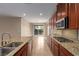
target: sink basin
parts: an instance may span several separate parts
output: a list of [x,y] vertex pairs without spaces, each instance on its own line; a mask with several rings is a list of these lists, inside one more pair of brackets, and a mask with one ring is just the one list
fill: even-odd
[[12,42],[12,43],[5,45],[7,46],[1,47],[0,48],[0,56],[4,56],[8,54],[12,51],[17,47],[23,43],[24,42]]
[[5,46],[3,47],[17,47],[23,43],[24,42],[13,42],[9,44],[8,44]]
[[1,47],[0,50],[0,56],[4,56],[8,54],[13,50],[15,49],[13,48],[5,47]]
[[60,42],[73,42],[73,41],[63,37],[53,37]]

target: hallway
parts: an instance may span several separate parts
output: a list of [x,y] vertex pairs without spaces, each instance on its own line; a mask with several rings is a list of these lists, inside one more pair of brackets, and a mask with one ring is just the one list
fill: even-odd
[[46,38],[42,36],[38,36],[40,37],[34,37],[33,40],[33,45],[32,56],[52,56],[52,54],[50,50],[45,41]]

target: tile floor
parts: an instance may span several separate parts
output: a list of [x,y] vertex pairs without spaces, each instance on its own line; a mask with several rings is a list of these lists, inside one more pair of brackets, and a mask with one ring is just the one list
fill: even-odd
[[41,36],[37,37],[34,37],[33,40],[33,45],[32,56],[52,56],[52,54],[48,46],[45,41],[45,37]]

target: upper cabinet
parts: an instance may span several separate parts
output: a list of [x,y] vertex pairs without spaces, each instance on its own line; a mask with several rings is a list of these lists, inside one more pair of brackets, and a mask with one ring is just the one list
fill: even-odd
[[57,20],[59,20],[67,16],[69,20],[68,29],[78,29],[79,27],[79,16],[78,18],[79,14],[79,4],[75,3],[61,3],[57,4]]
[[57,20],[61,19],[62,18],[67,16],[67,10],[68,12],[67,8],[68,9],[67,5],[69,4],[59,3],[57,6]]
[[74,3],[70,3],[69,6],[68,12],[69,22],[69,28],[72,29],[77,29],[78,27],[77,28],[78,23],[77,25],[78,18],[77,20],[77,8],[79,8],[79,7],[76,7],[78,6]]
[[79,3],[76,3],[76,9],[77,13],[76,11],[77,17],[77,23],[78,25],[77,26],[79,30]]

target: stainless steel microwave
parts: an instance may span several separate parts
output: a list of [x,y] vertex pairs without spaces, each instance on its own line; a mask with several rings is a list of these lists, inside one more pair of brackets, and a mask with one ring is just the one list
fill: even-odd
[[56,28],[59,29],[67,29],[69,26],[69,21],[68,17],[65,17],[61,19],[56,22]]

